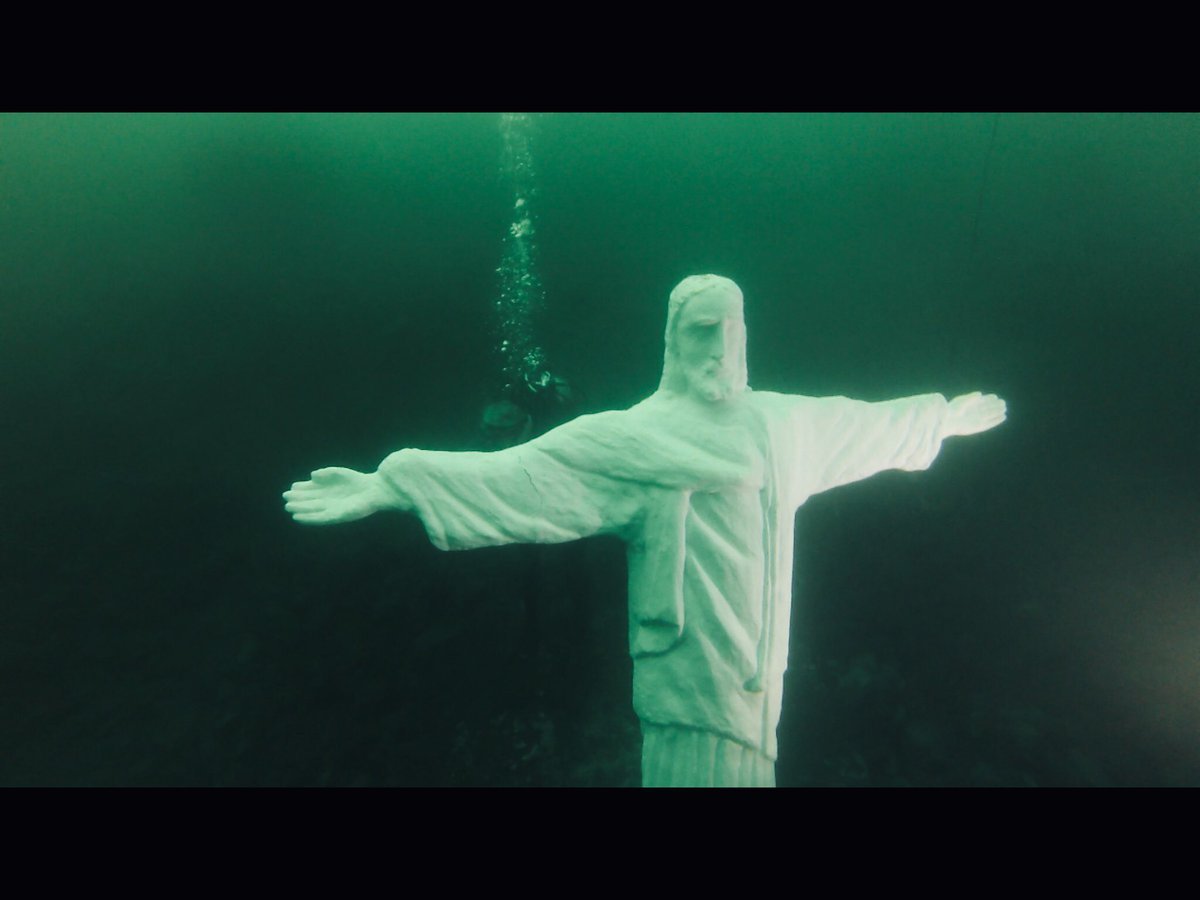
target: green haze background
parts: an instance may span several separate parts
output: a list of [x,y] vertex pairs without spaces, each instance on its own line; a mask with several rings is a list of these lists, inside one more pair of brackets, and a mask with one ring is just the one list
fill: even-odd
[[[398,447],[473,448],[482,405],[499,384],[489,313],[512,195],[500,169],[499,115],[0,115],[0,636],[0,785],[624,785],[638,782],[639,733],[630,707],[623,548],[614,540],[440,554],[414,519],[383,516],[335,529],[301,529],[283,512],[280,491],[321,464],[369,469]],[[889,473],[813,498],[798,514],[794,629],[778,769],[780,785],[1200,785],[1200,483],[1197,454],[1200,117],[1177,115],[547,115],[537,116],[538,246],[548,305],[540,334],[552,365],[581,391],[585,412],[634,404],[658,385],[667,293],[683,275],[713,271],[736,279],[746,293],[752,387],[876,400],[922,392],[993,391],[1008,400],[1010,421],[992,433],[948,443],[928,473]]]

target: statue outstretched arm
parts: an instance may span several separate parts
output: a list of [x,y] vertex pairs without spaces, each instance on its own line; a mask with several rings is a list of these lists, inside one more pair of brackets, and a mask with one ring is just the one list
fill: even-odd
[[528,443],[496,452],[401,450],[388,455],[371,475],[342,467],[317,469],[308,481],[298,482],[283,494],[287,510],[299,524],[324,525],[353,521],[389,509],[417,514],[433,544],[443,550],[521,543],[558,543],[601,533],[620,533],[640,511],[642,493],[638,485],[603,474],[614,438],[605,439],[606,429],[612,431],[611,419],[597,416],[578,419]]
[[860,480],[887,469],[918,471],[929,467],[938,454],[943,440],[950,437],[975,434],[997,426],[1006,419],[1006,404],[997,395],[974,392],[947,401],[941,394],[929,394],[872,403],[842,397],[804,398],[797,407],[804,445],[803,464],[809,471],[804,496]]
[[343,467],[329,467],[312,471],[310,480],[297,482],[282,495],[286,509],[297,523],[315,525],[337,524],[357,520],[383,510],[392,509],[411,512],[413,505],[394,485],[388,483],[377,473],[370,474]]
[[385,457],[377,473],[388,488],[420,518],[433,545],[448,550],[518,543],[558,543],[604,532],[619,531],[636,512],[640,492],[629,490],[618,481],[595,475],[567,462],[556,460],[537,448],[548,436],[544,435],[535,441],[496,452],[402,450]]

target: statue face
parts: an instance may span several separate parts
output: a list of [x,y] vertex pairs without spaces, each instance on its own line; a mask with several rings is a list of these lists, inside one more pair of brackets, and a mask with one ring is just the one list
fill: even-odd
[[736,373],[734,360],[745,339],[742,306],[737,297],[719,290],[709,290],[692,297],[683,307],[676,325],[675,351],[687,381],[689,393],[701,401],[713,403],[727,400],[733,393]]

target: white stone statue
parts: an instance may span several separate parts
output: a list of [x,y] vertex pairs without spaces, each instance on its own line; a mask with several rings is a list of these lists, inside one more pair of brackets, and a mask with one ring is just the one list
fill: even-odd
[[581,416],[526,443],[495,452],[444,452],[407,449],[390,454],[371,475],[339,467],[318,469],[282,495],[296,522],[319,525],[352,521],[385,509],[416,513],[438,549],[453,550],[521,542],[565,542],[600,533],[618,534],[628,545],[629,639],[634,668],[633,704],[643,731],[642,776],[644,786],[772,786],[789,636],[795,511],[811,495],[890,469],[925,470],[938,454],[943,438],[979,433],[1005,421],[1006,404],[995,395],[969,394],[948,401],[939,393],[872,403],[837,397],[817,398],[752,390],[748,387],[742,293],[733,281],[713,274],[687,277],[669,295],[663,376],[657,392],[629,409]]

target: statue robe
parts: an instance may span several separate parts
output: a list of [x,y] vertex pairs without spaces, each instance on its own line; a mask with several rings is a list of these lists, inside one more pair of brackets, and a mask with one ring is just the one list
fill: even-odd
[[814,398],[746,390],[729,402],[711,407],[662,391],[629,409],[582,416],[524,444],[491,453],[402,450],[387,456],[378,470],[397,495],[414,506],[432,543],[444,551],[521,542],[556,543],[602,533],[619,534],[627,544],[629,576],[629,642],[634,664],[634,710],[644,723],[692,728],[729,738],[774,759],[789,636],[795,511],[809,496],[887,469],[924,470],[938,454],[947,402],[939,393],[870,404],[842,397]]

